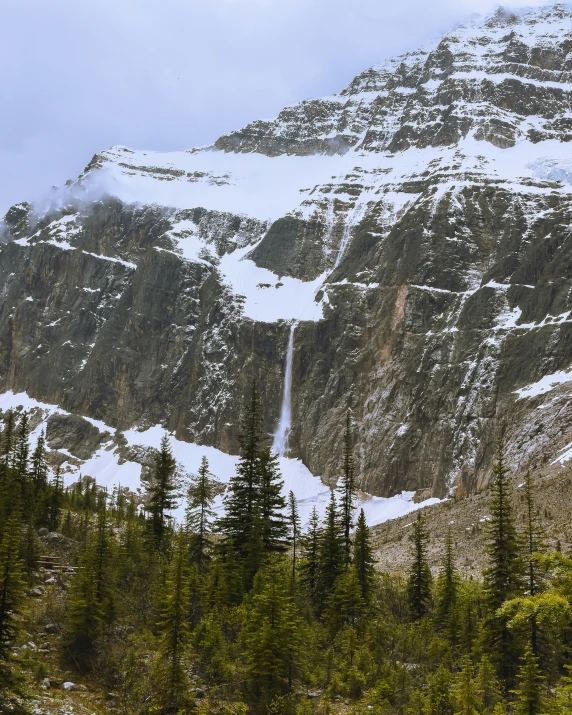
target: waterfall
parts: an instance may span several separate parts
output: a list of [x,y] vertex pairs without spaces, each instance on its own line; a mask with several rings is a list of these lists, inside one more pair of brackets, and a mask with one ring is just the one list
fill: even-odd
[[278,426],[274,436],[273,445],[273,450],[281,457],[286,456],[288,451],[288,440],[291,429],[291,401],[292,379],[292,370],[294,339],[294,334],[296,326],[296,321],[290,326],[290,331],[286,359],[283,395],[280,418]]

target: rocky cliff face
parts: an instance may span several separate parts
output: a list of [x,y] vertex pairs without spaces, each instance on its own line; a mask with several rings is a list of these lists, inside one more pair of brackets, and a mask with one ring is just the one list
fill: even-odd
[[567,398],[572,386],[572,143],[572,14],[560,5],[515,16],[500,11],[483,22],[461,27],[434,46],[365,71],[340,94],[286,108],[274,122],[256,122],[202,150],[165,154],[115,148],[95,156],[78,182],[54,197],[47,211],[20,203],[5,216],[0,261],[0,389],[21,391],[73,413],[98,418],[119,429],[162,423],[180,439],[237,450],[237,412],[254,378],[262,389],[268,433],[278,425],[289,324],[297,320],[294,338],[291,453],[327,480],[336,478],[341,448],[340,427],[347,408],[353,411],[360,484],[367,492],[388,496],[407,489],[443,496],[452,488],[471,492],[489,479],[493,437],[504,428],[513,467],[521,471],[557,460],[572,439],[572,409]]

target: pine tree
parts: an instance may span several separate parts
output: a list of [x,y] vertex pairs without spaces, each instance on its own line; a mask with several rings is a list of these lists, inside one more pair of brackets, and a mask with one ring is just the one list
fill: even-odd
[[544,711],[543,705],[542,690],[543,678],[541,674],[537,659],[533,652],[531,646],[526,646],[520,668],[517,677],[519,685],[517,689],[512,692],[516,695],[515,711],[516,715],[537,715]]
[[458,577],[455,565],[451,529],[449,528],[447,534],[445,546],[445,553],[442,567],[437,579],[435,611],[435,621],[438,627],[447,633],[452,642],[456,641],[458,628],[457,617],[458,583]]
[[176,463],[173,457],[167,433],[162,438],[159,451],[155,459],[151,486],[147,489],[146,509],[150,516],[150,528],[155,546],[162,546],[167,528],[171,518],[168,512],[176,508],[177,502]]
[[477,681],[477,693],[479,701],[479,710],[484,713],[492,713],[501,699],[500,686],[495,674],[495,669],[487,656],[483,655],[479,663]]
[[160,701],[167,712],[177,712],[185,705],[188,686],[185,660],[189,637],[189,629],[187,621],[187,615],[189,607],[189,577],[187,565],[187,546],[184,532],[180,530],[176,540],[176,545],[171,567],[169,571],[162,598],[158,626],[160,641],[158,682],[160,682]]
[[371,543],[370,531],[367,525],[363,508],[361,509],[358,519],[356,528],[353,552],[353,561],[359,583],[360,583],[361,593],[364,603],[368,604],[371,598],[375,577],[375,572],[373,550]]
[[288,497],[288,519],[290,534],[290,541],[292,549],[292,585],[295,586],[296,580],[297,559],[298,553],[300,528],[301,528],[300,520],[297,502],[294,492],[290,490]]
[[72,582],[66,616],[66,647],[78,663],[88,664],[93,656],[96,642],[103,630],[112,624],[115,614],[115,594],[114,541],[110,533],[107,521],[107,512],[104,506],[99,510],[95,532],[89,535],[80,559],[78,573]]
[[277,456],[272,453],[269,447],[264,447],[259,454],[259,484],[255,494],[255,499],[258,511],[258,517],[260,521],[260,531],[264,553],[279,553],[285,551],[288,532],[288,525],[284,513],[286,503],[282,494],[283,482],[280,478]]
[[413,525],[413,532],[410,538],[413,545],[413,560],[408,581],[408,600],[411,614],[414,620],[422,619],[429,611],[431,606],[431,587],[432,579],[427,557],[427,550],[428,536],[424,520],[419,511],[417,518]]
[[348,625],[354,628],[358,627],[365,610],[365,602],[362,595],[362,588],[355,564],[340,575],[335,582],[332,594],[327,597],[327,620],[334,635],[342,626]]
[[235,476],[231,478],[225,499],[225,516],[219,521],[219,526],[224,535],[232,540],[240,557],[246,558],[247,551],[251,550],[254,538],[255,520],[257,505],[257,494],[260,483],[260,457],[262,438],[262,410],[258,390],[253,381],[250,401],[245,410],[241,423],[241,433],[239,437],[240,449],[240,457]]
[[301,538],[302,559],[299,570],[300,572],[300,581],[304,589],[308,596],[313,607],[317,608],[318,604],[317,595],[319,568],[320,546],[320,530],[319,519],[316,507],[314,506],[311,513],[306,533]]
[[508,473],[504,451],[504,442],[500,437],[497,444],[491,487],[489,537],[486,551],[489,562],[488,568],[484,571],[485,603],[488,612],[485,624],[485,643],[492,660],[497,667],[498,674],[505,687],[509,687],[514,676],[514,664],[517,659],[515,637],[508,627],[506,617],[497,614],[503,602],[518,595],[522,585],[523,564],[520,555],[520,544],[514,521]]
[[335,582],[344,570],[346,562],[343,525],[339,519],[334,491],[332,489],[330,497],[330,502],[326,510],[325,521],[320,533],[318,556],[318,569],[316,589],[317,595],[318,610],[322,610],[326,603],[327,596],[333,591]]
[[186,524],[189,535],[189,547],[191,558],[196,565],[199,573],[203,573],[211,557],[211,550],[212,544],[211,540],[214,515],[212,508],[215,495],[215,483],[210,472],[207,458],[203,456],[197,475],[193,476],[187,492]]
[[286,565],[278,560],[271,563],[257,574],[248,608],[247,622],[245,628],[245,639],[249,681],[254,700],[261,706],[261,711],[271,703],[275,697],[289,692],[301,658],[302,630],[302,622],[297,612],[295,602],[287,587]]
[[479,703],[476,684],[474,677],[474,668],[471,660],[469,656],[465,655],[462,659],[461,664],[461,670],[457,676],[454,693],[457,708],[455,715],[478,715],[479,710],[478,707]]
[[59,525],[64,496],[63,487],[63,480],[61,474],[61,470],[59,464],[54,474],[53,480],[48,491],[47,498],[47,506],[48,528],[52,531],[57,531]]
[[15,511],[21,512],[20,494],[13,488],[13,472],[12,468],[13,460],[13,454],[15,442],[15,420],[13,411],[9,410],[4,417],[4,426],[0,437],[0,538],[1,538],[6,521],[11,514]]
[[[535,554],[544,550],[543,532],[538,519],[533,490],[533,483],[530,473],[527,473],[524,484],[526,509],[525,516],[525,529],[526,557],[528,594],[533,597],[542,590],[544,578],[541,570],[535,558]],[[534,656],[538,658],[539,653],[537,620],[533,615],[531,623],[531,634],[530,643]]]
[[428,709],[427,709],[428,715],[453,715],[454,711],[451,688],[451,674],[444,666],[440,666],[429,679]]
[[17,632],[19,612],[24,600],[24,565],[19,557],[20,541],[20,515],[15,511],[8,520],[3,539],[0,545],[0,660],[6,661],[9,657],[11,645]]
[[32,455],[32,462],[31,475],[34,497],[37,502],[46,491],[48,484],[48,464],[46,458],[45,436],[43,430],[37,441],[36,446]]
[[356,504],[356,492],[353,455],[352,451],[351,426],[350,414],[348,410],[346,417],[346,422],[343,441],[343,464],[340,491],[340,511],[344,540],[344,546],[346,563],[350,563],[351,553],[351,540],[350,536],[353,525],[353,514]]
[[22,516],[27,519],[29,515],[31,504],[30,476],[29,471],[29,453],[30,449],[29,440],[29,420],[27,412],[24,411],[21,416],[16,430],[16,434],[13,458],[12,472],[14,485],[13,488],[17,490],[22,508]]

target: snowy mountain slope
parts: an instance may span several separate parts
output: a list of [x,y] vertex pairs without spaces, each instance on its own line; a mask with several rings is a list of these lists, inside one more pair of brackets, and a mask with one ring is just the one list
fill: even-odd
[[96,155],[76,183],[52,197],[47,207],[14,206],[6,216],[0,263],[0,388],[25,392],[76,414],[89,414],[121,430],[162,424],[180,439],[236,451],[236,415],[254,377],[262,388],[268,434],[278,427],[290,321],[297,321],[293,343],[291,454],[332,484],[337,479],[343,414],[353,410],[361,487],[383,497],[410,490],[441,497],[451,489],[469,491],[485,483],[490,471],[492,440],[504,424],[513,467],[524,470],[555,460],[568,445],[572,414],[568,405],[569,381],[559,381],[551,390],[536,392],[528,387],[570,369],[572,265],[570,222],[572,183],[572,13],[561,5],[514,15],[502,13],[457,29],[439,43],[363,72],[341,94],[285,108],[276,120],[256,122],[217,141],[213,147],[163,154],[116,147]]

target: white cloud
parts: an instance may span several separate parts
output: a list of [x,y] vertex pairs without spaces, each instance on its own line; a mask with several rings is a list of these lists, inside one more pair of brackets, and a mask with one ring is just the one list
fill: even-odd
[[219,135],[258,117],[274,116],[284,105],[306,98],[338,91],[363,69],[390,56],[414,48],[448,29],[472,12],[489,12],[497,3],[487,0],[406,0],[396,4],[383,0],[206,0],[52,0],[3,0],[0,4],[0,67],[0,94],[3,110],[0,116],[0,213],[16,201],[37,196],[48,186],[76,176],[96,151],[114,144],[161,150],[183,148],[212,142]]

